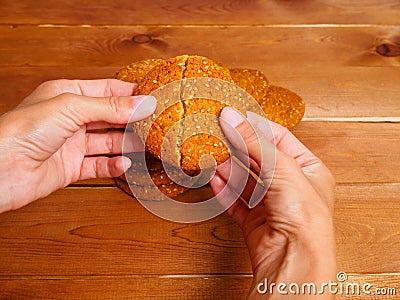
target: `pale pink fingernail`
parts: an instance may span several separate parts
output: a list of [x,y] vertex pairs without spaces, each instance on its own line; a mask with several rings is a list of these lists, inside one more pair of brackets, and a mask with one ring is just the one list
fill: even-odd
[[138,96],[134,96],[133,99],[133,106],[134,110],[133,121],[136,121],[144,118],[150,115],[155,111],[156,105],[156,100],[153,96],[149,96],[142,95]]
[[130,168],[132,163],[130,159],[128,157],[124,156],[122,156],[122,161],[123,171],[125,172]]
[[243,115],[232,107],[226,107],[222,110],[221,114],[221,118],[233,127],[235,128],[245,121],[245,119]]

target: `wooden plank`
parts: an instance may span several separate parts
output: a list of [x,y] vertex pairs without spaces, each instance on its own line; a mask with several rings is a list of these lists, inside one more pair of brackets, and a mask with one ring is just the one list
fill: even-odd
[[49,275],[74,275],[101,274],[115,275],[166,274],[218,273],[249,272],[249,263],[245,246],[239,229],[233,221],[227,216],[199,224],[179,224],[165,221],[147,212],[139,203],[116,188],[89,189],[85,188],[69,188],[57,192],[45,199],[40,200],[21,210],[0,215],[0,275],[14,275],[33,274],[40,276]]
[[38,24],[42,23],[63,24],[316,24],[320,23],[325,24],[329,23],[338,24],[399,24],[400,16],[397,0],[353,1],[341,0],[335,1],[260,1],[213,1],[209,0],[189,1],[182,2],[177,0],[165,2],[161,0],[151,1],[125,1],[121,0],[109,1],[58,1],[52,6],[46,2],[36,2],[32,0],[4,2],[0,10],[0,22],[4,24]]
[[396,183],[400,182],[400,141],[398,137],[400,133],[400,126],[396,123],[358,123],[314,122],[303,122],[294,130],[294,134],[318,157],[325,163],[332,172],[335,178],[338,183],[382,183],[391,182]]
[[200,300],[208,299],[212,300],[217,299],[244,299],[251,283],[251,278],[220,277],[214,278],[159,278],[151,277],[125,278],[114,277],[103,279],[92,278],[72,279],[54,279],[0,280],[0,297],[3,299],[65,299],[170,299],[196,299]]
[[[400,141],[398,137],[400,134],[400,124],[396,123],[376,123],[326,122],[302,122],[293,132],[296,137],[301,141],[318,157],[326,164],[333,174],[337,183],[396,183],[400,182]],[[101,179],[88,181],[87,185],[102,185],[113,186],[114,184],[108,179]],[[81,182],[77,185],[84,185],[86,184]]]
[[[32,278],[0,279],[0,297],[7,299],[106,299],[199,299],[245,299],[253,277],[235,276],[204,276],[182,277],[100,277],[95,276],[75,278]],[[360,299],[361,294],[363,299],[394,299],[396,296],[376,296],[377,288],[386,288],[387,293],[389,288],[394,289],[389,292],[398,296],[400,292],[399,286],[400,280],[400,273],[396,274],[349,274],[346,282],[355,284],[361,287],[366,283],[373,285],[369,291],[376,295],[367,295],[361,291],[360,295],[354,295],[351,288],[346,295],[345,289],[342,295],[337,295],[337,299]]]
[[[355,283],[360,287],[360,294],[355,293],[351,293],[352,290],[350,286],[348,286],[349,293],[344,292],[344,294],[337,296],[337,299],[360,299],[360,295],[362,295],[362,299],[399,299],[400,295],[400,273],[394,273],[390,274],[348,274],[348,278],[343,284],[345,292],[346,290],[346,284],[350,284]],[[362,291],[362,289],[365,284],[371,285],[371,287],[365,286],[370,293],[371,294],[367,294]]]
[[120,68],[116,67],[97,67],[93,68],[83,67],[59,67],[0,67],[0,115],[10,110],[15,107],[38,86],[45,81],[64,78],[69,79],[91,79],[112,78],[115,73]]
[[[400,189],[400,184],[386,185],[353,185],[339,186],[336,188],[335,215],[335,223],[337,244],[338,262],[339,269],[348,273],[361,272],[367,273],[380,272],[394,272],[400,270],[400,218],[400,205],[399,201]],[[392,260],[396,262],[392,266],[388,265]]]
[[[18,211],[10,212],[0,215],[0,276],[4,278],[16,276],[57,276],[122,275],[126,276],[149,275],[232,274],[251,274],[251,269],[246,248],[239,227],[225,214],[205,222],[193,224],[181,224],[165,221],[147,212],[139,203],[115,188],[70,188],[61,190]],[[386,185],[345,185],[337,187],[335,221],[337,236],[338,265],[340,270],[350,273],[372,273],[393,272],[400,269],[400,225],[398,217],[400,213],[400,204],[398,200],[400,184]]]
[[[318,157],[326,164],[333,174],[337,183],[396,183],[400,182],[400,140],[397,138],[400,134],[400,125],[397,123],[375,123],[323,122],[302,122],[293,132],[296,137],[301,141]],[[113,186],[114,184],[108,179],[90,180],[87,185],[102,185]],[[86,184],[81,182],[77,185],[84,185]]]
[[[400,57],[381,56],[376,53],[376,47],[386,43],[400,34],[400,26],[332,27],[296,27],[292,28],[260,26],[235,26],[231,27],[221,26],[191,26],[187,27],[139,26],[98,26],[94,27],[66,26],[4,26],[0,27],[2,42],[0,50],[0,66],[85,66],[89,67],[100,66],[121,66],[129,62],[151,57],[171,57],[184,53],[204,55],[231,66],[263,66],[283,66],[293,69],[306,66],[319,68],[331,66],[400,66]],[[149,43],[132,43],[132,37],[138,34],[146,34],[150,36]]]
[[[334,118],[381,117],[400,117],[400,86],[397,81],[400,76],[400,67],[342,67],[332,66],[324,68],[307,67],[289,68],[289,67],[257,65],[250,61],[241,65],[259,69],[267,75],[271,83],[289,88],[302,96],[307,105],[305,118]],[[47,80],[63,78],[74,79],[92,79],[112,77],[120,67],[95,67],[91,68],[83,67],[1,67],[0,72],[0,114],[12,109],[41,83]],[[129,64],[130,60],[123,63]]]

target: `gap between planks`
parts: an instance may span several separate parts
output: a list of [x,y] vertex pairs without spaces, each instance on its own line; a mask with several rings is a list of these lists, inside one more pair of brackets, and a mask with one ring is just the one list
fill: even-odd
[[183,27],[192,28],[207,28],[209,27],[214,28],[226,27],[245,28],[250,27],[273,28],[340,28],[349,28],[356,27],[360,28],[379,27],[395,27],[400,25],[392,24],[335,24],[331,23],[309,24],[133,24],[95,24],[97,25],[85,24],[72,25],[66,24],[28,24],[0,24],[4,26],[35,26],[43,28],[63,28],[70,27],[87,28],[96,27],[109,28],[113,27],[117,28],[122,27],[143,26],[154,27],[177,28]]
[[235,28],[374,28],[395,27],[399,27],[399,25],[393,24],[134,24],[94,24],[96,25],[88,24],[71,25],[65,24],[28,24],[30,23],[22,24],[0,23],[0,27],[12,27],[10,28],[22,27],[55,28],[118,28],[141,27],[164,28]]
[[[217,278],[253,278],[253,274],[250,273],[246,274],[241,274],[233,273],[231,274],[181,274],[159,275],[89,275],[67,276],[38,276],[34,275],[16,276],[0,276],[0,280],[55,280],[86,280],[109,279],[125,279],[148,278],[178,279],[183,278],[198,278],[202,279]],[[400,276],[400,272],[380,273],[350,273],[346,272],[346,275],[353,277],[380,276],[384,277],[387,276]]]
[[[193,278],[207,279],[212,278],[251,278],[254,276],[251,274],[237,274],[233,273],[231,274],[181,274],[159,275],[90,275],[68,276],[38,276],[34,275],[16,276],[0,276],[0,280],[45,280],[86,280],[109,279],[126,279],[149,278],[176,279]],[[371,275],[376,275],[375,273]]]
[[304,117],[301,122],[348,122],[367,123],[400,123],[400,117]]

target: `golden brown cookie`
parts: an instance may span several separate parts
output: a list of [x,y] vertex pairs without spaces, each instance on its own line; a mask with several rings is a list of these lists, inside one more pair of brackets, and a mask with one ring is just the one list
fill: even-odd
[[[154,188],[154,186],[147,186],[131,185],[136,195],[133,195],[128,183],[120,178],[115,178],[115,181],[118,187],[127,194],[133,197],[138,198],[141,200],[150,200],[148,201],[154,200],[158,201],[160,200],[164,200]],[[188,188],[179,185],[172,182],[173,183],[167,184],[163,184],[157,187],[159,191],[168,197],[173,198],[185,192]]]
[[230,69],[230,74],[234,82],[243,89],[247,92],[259,102],[263,100],[267,94],[269,86],[269,82],[265,75],[261,72],[257,70],[245,69]]
[[115,78],[124,81],[136,83],[139,83],[151,69],[163,61],[162,59],[146,59],[148,60],[143,60],[136,62],[133,63],[121,69],[115,74]]
[[[174,179],[177,182],[182,182],[184,179],[185,185],[195,184],[197,180],[189,178],[183,178],[182,170],[171,166],[167,164],[163,165],[162,161],[155,158],[147,152],[145,153],[133,152],[135,153],[126,153],[125,156],[129,157],[132,163],[131,166],[119,179],[134,186],[139,188],[139,186],[149,189],[152,185],[155,189],[154,185],[158,188],[168,192],[168,187],[172,185],[174,190],[178,185],[174,183]],[[143,162],[143,155],[145,155],[145,162]]]
[[169,174],[173,178],[178,179],[181,173],[181,170],[176,168],[168,168],[168,174],[166,172],[164,168],[153,170],[145,171],[136,169],[131,166],[120,178],[126,181],[130,184],[146,186],[152,185],[151,181],[157,186],[170,184],[173,180],[167,175]]
[[158,186],[163,184],[167,184],[171,181],[167,174],[166,174],[164,170],[156,170],[147,172],[139,171],[132,169],[130,169],[126,171],[124,175],[120,176],[120,178],[127,182],[131,184],[138,185],[147,186],[151,185],[151,184],[150,179],[153,181],[154,184]]
[[[304,113],[305,108],[304,103],[298,95],[284,88],[270,85],[267,79],[259,70],[235,69],[229,70],[224,66],[205,57],[184,55],[165,60],[159,59],[154,59],[137,62],[122,69],[116,74],[116,78],[131,82],[138,82],[138,87],[135,91],[135,95],[144,94],[153,94],[158,101],[156,111],[152,117],[134,124],[134,129],[146,146],[146,164],[134,154],[128,155],[132,161],[132,165],[125,175],[116,179],[117,185],[127,193],[133,195],[126,181],[131,184],[139,198],[147,200],[161,200],[153,185],[149,185],[150,178],[161,192],[170,197],[175,197],[188,189],[172,181],[165,172],[161,160],[176,167],[181,167],[188,175],[197,175],[200,171],[199,161],[203,155],[212,155],[218,164],[228,159],[230,154],[217,117],[227,104],[234,107],[244,114],[248,110],[261,114],[261,108],[250,98],[249,93],[257,101],[269,119],[291,129],[299,123]],[[211,78],[222,80],[226,83],[234,83],[238,86],[217,81]],[[172,174],[178,174],[179,172],[173,169]],[[240,88],[244,89],[248,93],[243,93]],[[207,168],[211,166],[207,165],[202,167]]]
[[203,56],[187,56],[184,74],[183,78],[189,78],[202,77],[215,78],[227,81],[233,81],[228,68],[223,65]]
[[[226,141],[220,139],[214,135],[220,131],[219,126],[218,119],[212,120],[207,120],[203,114],[210,114],[218,116],[225,105],[225,104],[218,101],[203,99],[191,99],[191,101],[185,100],[185,115],[191,117],[186,119],[184,123],[183,134],[182,132],[183,137],[189,137],[183,141],[180,151],[181,157],[181,167],[188,175],[196,175],[200,169],[198,165],[202,156],[206,154],[213,156],[218,165],[229,158],[229,152],[226,146]],[[196,131],[202,131],[205,133],[196,133]],[[211,167],[210,165],[208,166],[203,166],[204,168]]]
[[301,97],[295,93],[285,88],[271,85],[266,96],[260,103],[260,105],[264,111],[268,119],[279,124],[283,125],[289,129],[293,129],[301,120],[304,114],[305,110],[305,104]]
[[[162,143],[165,142],[165,149],[168,149],[166,156],[163,156],[163,160],[175,166],[180,166],[180,158],[176,155],[176,145],[178,144],[179,130],[177,126],[172,127],[184,116],[184,108],[180,100],[180,88],[178,84],[176,89],[167,90],[167,95],[163,95],[165,99],[158,99],[155,115],[161,113],[154,122],[154,116],[151,120],[140,121],[134,124],[135,130],[145,145],[147,150],[160,160],[161,154]],[[187,56],[180,56],[163,61],[152,69],[139,84],[135,91],[135,95],[147,95],[160,88],[168,84],[181,79],[184,73]],[[165,139],[166,133],[172,129],[171,138]],[[152,120],[153,122],[150,128],[147,128]]]
[[[216,100],[202,99],[191,97],[183,92],[187,84],[189,88],[195,81],[182,81],[170,90],[164,86],[182,79],[203,77],[214,78],[233,83],[228,69],[222,65],[204,57],[183,55],[163,61],[152,69],[139,84],[135,94],[148,94],[164,89],[166,94],[163,94],[162,99],[158,98],[157,108],[155,114],[152,118],[134,124],[135,130],[146,146],[146,150],[158,158],[162,159],[173,166],[180,167],[187,173],[191,175],[196,174],[200,171],[199,162],[200,157],[207,154],[213,155],[217,163],[221,163],[229,157],[229,152],[224,142],[217,138],[212,136],[214,131],[218,136],[223,137],[217,117],[228,101],[215,104]],[[216,116],[212,120],[195,122],[194,118],[186,119],[189,115],[196,115],[206,113]],[[200,133],[194,129],[202,129],[209,134]],[[164,141],[164,153],[160,150]],[[206,145],[205,140],[212,141]],[[220,148],[218,152],[215,145]],[[180,122],[184,117],[186,120]],[[210,97],[214,94],[209,93]]]

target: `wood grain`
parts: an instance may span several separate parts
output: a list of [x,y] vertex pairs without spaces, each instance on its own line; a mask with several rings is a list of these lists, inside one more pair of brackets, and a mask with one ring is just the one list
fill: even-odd
[[[400,280],[400,273],[393,273],[391,274],[348,274],[348,279],[344,283],[350,284],[355,283],[360,286],[360,295],[354,293],[350,293],[342,295],[338,295],[336,299],[360,299],[361,294],[362,299],[399,299],[400,295],[400,288],[399,284]],[[373,286],[370,288],[366,288],[372,293],[369,295],[362,292],[362,288],[364,284],[369,284]],[[351,287],[349,285],[349,291],[352,291]],[[344,284],[344,290],[346,287]]]
[[219,24],[320,24],[399,24],[400,17],[398,0],[354,1],[350,2],[345,0],[329,1],[297,1],[293,0],[287,1],[280,1],[276,0],[268,1],[255,0],[251,1],[236,1],[232,0],[218,1],[207,0],[189,1],[180,1],[176,0],[166,2],[161,0],[151,1],[126,1],[120,0],[104,1],[58,1],[54,4],[29,0],[20,1],[4,2],[0,9],[0,22],[4,24],[38,24],[42,23],[63,24]]
[[0,284],[3,290],[4,299],[52,299],[56,294],[58,299],[165,299],[196,299],[200,300],[209,299],[244,299],[251,282],[251,278],[232,278],[228,277],[196,278],[162,278],[148,277],[128,278],[112,277],[112,278],[52,279],[29,279],[20,281],[12,280],[0,280]]
[[[129,62],[152,57],[171,57],[185,53],[204,55],[233,67],[258,67],[262,69],[272,66],[286,67],[288,70],[306,66],[320,68],[331,66],[400,66],[400,56],[390,57],[377,54],[376,48],[387,40],[400,35],[400,26],[334,27],[302,27],[288,28],[263,26],[247,27],[206,26],[202,27],[194,26],[184,27],[142,26],[99,26],[93,27],[59,26],[2,26],[0,28],[0,36],[2,36],[2,46],[0,50],[0,66],[85,66],[89,67],[100,66],[122,66]],[[138,34],[147,34],[151,36],[151,43],[137,44],[132,42],[132,37]],[[219,51],[222,45],[225,51]]]
[[[337,183],[400,183],[400,139],[398,138],[400,134],[400,127],[398,123],[384,123],[320,122],[302,122],[293,132],[296,137],[318,157],[324,162],[334,175]],[[99,185],[114,186],[114,184],[109,178],[76,183],[75,185],[101,186]]]
[[[193,277],[150,277],[146,276],[140,277],[108,277],[96,276],[72,278],[32,278],[28,277],[19,279],[0,279],[0,285],[4,299],[53,299],[56,295],[56,299],[167,299],[211,299],[244,299],[250,286],[252,278],[247,276],[203,276]],[[347,282],[362,285],[366,283],[373,285],[370,292],[376,292],[376,288],[391,288],[396,290],[397,297],[370,295],[362,295],[362,299],[398,299],[399,292],[398,282],[400,278],[400,273],[396,274],[349,274]],[[337,299],[359,299],[360,295],[353,295],[337,295]]]
[[[400,183],[400,138],[400,125],[397,123],[375,123],[323,122],[303,122],[296,127],[293,132],[296,137],[318,157],[324,162],[331,171],[335,178],[336,182],[340,184],[363,183]],[[88,185],[95,183],[97,181],[91,180]],[[109,182],[103,178],[101,182]],[[78,185],[85,185],[81,181]]]
[[300,140],[318,157],[326,164],[333,174],[338,183],[396,183],[400,182],[400,139],[398,138],[400,133],[400,127],[398,123],[367,123],[325,122],[303,122],[293,131],[296,137]]
[[[351,185],[339,186],[336,188],[335,215],[336,236],[337,240],[338,264],[340,270],[350,273],[357,272],[371,273],[376,272],[394,272],[400,269],[400,252],[398,250],[400,246],[400,222],[399,218],[400,208],[399,198],[400,188],[400,184],[389,184],[385,185]],[[393,259],[396,262],[391,266],[384,267],[385,264],[381,260],[389,261]],[[369,264],[364,270],[363,264]],[[394,252],[399,253],[392,256]]]
[[[271,83],[289,88],[302,96],[307,105],[305,118],[348,118],[371,117],[381,118],[394,117],[400,118],[400,86],[397,81],[400,76],[400,67],[350,67],[332,66],[323,68],[307,67],[307,66],[292,68],[277,65],[271,66],[254,64],[249,67],[260,69],[267,75]],[[112,77],[119,67],[4,67],[0,68],[0,115],[13,108],[25,97],[30,93],[41,83],[48,80],[63,78],[74,79],[94,79]],[[244,62],[242,67],[246,66],[252,62]],[[130,60],[123,63],[129,64]]]
[[[251,269],[246,248],[240,230],[230,217],[224,214],[209,221],[193,224],[180,224],[165,221],[149,213],[137,202],[116,188],[68,188],[57,192],[18,211],[10,212],[0,215],[0,278],[32,276],[84,276],[97,275],[118,276],[214,274],[251,274]],[[336,193],[336,205],[335,220],[339,269],[351,273],[394,272],[400,268],[400,254],[398,250],[400,242],[400,225],[398,217],[400,213],[400,204],[398,200],[400,184],[382,185],[350,185],[338,186]]]
[[[62,0],[50,4],[45,1],[20,0],[0,3],[0,115],[13,108],[42,81],[59,78],[89,79],[111,77],[117,69],[131,62],[152,57],[170,57],[185,53],[208,56],[231,67],[257,68],[264,72],[272,83],[290,88],[304,98],[307,104],[306,119],[293,133],[328,165],[339,184],[336,189],[335,222],[339,270],[349,273],[348,282],[370,283],[375,287],[391,287],[397,289],[395,297],[356,295],[337,296],[337,299],[400,299],[400,204],[399,200],[400,188],[400,85],[400,4],[398,0],[372,0],[350,1],[307,0],[191,1]],[[76,183],[22,209],[0,215],[0,299],[244,299],[252,279],[247,251],[239,228],[226,214],[199,224],[180,224],[164,221],[147,212],[139,203],[117,189],[110,178]],[[142,34],[149,38],[149,43],[133,43],[132,38]],[[205,188],[186,197],[201,197],[211,191]],[[377,123],[362,123],[370,119]]]

